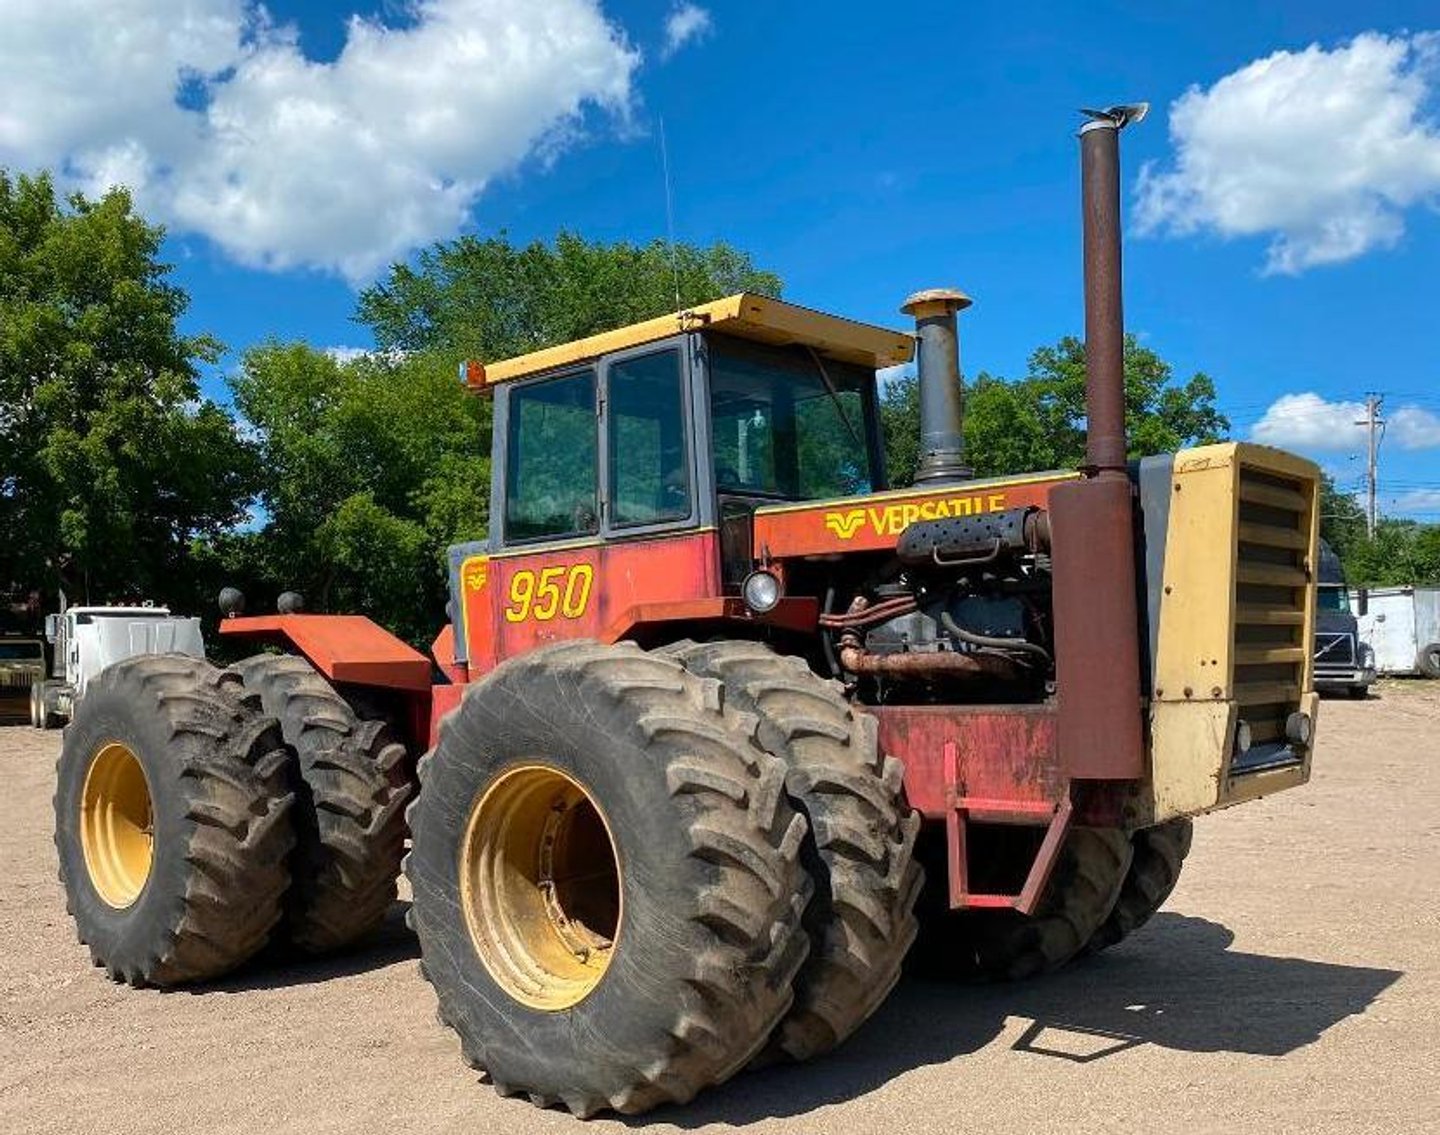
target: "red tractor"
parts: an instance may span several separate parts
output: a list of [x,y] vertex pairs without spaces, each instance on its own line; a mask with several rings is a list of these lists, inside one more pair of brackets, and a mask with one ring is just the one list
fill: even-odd
[[[101,673],[77,708],[60,765],[56,836],[71,910],[98,964],[133,984],[202,981],[243,962],[272,937],[315,952],[340,948],[374,927],[392,901],[403,844],[423,969],[467,1059],[501,1090],[586,1115],[684,1101],[756,1060],[809,1058],[842,1043],[884,1001],[919,933],[928,963],[953,972],[1023,977],[1116,942],[1151,916],[1176,882],[1195,815],[1305,783],[1309,776],[1316,706],[1308,647],[1314,615],[1318,470],[1280,451],[1231,442],[1127,462],[1121,353],[1118,134],[1137,108],[1115,108],[1082,129],[1089,438],[1084,469],[975,480],[963,459],[956,315],[970,300],[949,290],[911,296],[914,335],[874,327],[743,294],[512,360],[465,367],[465,382],[495,401],[490,539],[451,550],[452,615],[425,658],[360,615],[286,614],[225,620],[223,632],[281,648],[224,671],[187,657],[136,658]],[[924,456],[913,488],[886,488],[875,371],[915,359],[919,368]]]

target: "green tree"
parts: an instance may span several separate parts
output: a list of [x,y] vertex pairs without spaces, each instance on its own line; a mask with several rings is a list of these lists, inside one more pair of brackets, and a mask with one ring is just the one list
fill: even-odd
[[[968,385],[964,431],[968,463],[982,476],[1079,466],[1085,458],[1085,377],[1084,344],[1069,335],[1054,345],[1040,348],[1030,355],[1028,376],[1014,382],[982,372]],[[1129,450],[1132,457],[1165,452],[1220,439],[1229,428],[1229,421],[1215,408],[1215,384],[1201,372],[1182,383],[1175,382],[1172,366],[1133,336],[1127,336],[1124,355]],[[919,459],[919,400],[917,379],[912,374],[890,384],[882,397],[882,415],[892,484],[905,485],[911,482]]]
[[257,480],[255,456],[224,409],[201,397],[196,364],[215,361],[221,348],[212,338],[182,335],[176,326],[188,302],[158,258],[163,232],[136,215],[126,192],[114,190],[95,202],[76,194],[62,201],[48,175],[12,178],[0,170],[0,532],[0,588],[36,588],[47,594],[63,586],[74,599],[151,598],[169,600],[185,594],[194,567],[188,554],[193,541],[213,538],[241,519]]
[[386,278],[360,294],[358,320],[370,326],[381,350],[440,351],[492,361],[563,343],[661,315],[682,308],[743,291],[779,296],[782,282],[776,275],[755,268],[749,256],[724,244],[700,247],[654,242],[647,245],[594,242],[562,231],[550,245],[539,241],[518,248],[502,236],[485,240],[471,236],[436,244],[420,254],[416,267],[397,265]]
[[1363,534],[1341,554],[1347,581],[1351,586],[1390,586],[1440,583],[1440,525],[1424,524],[1408,518],[1381,517],[1377,523],[1374,538]]
[[1366,517],[1364,511],[1352,495],[1338,491],[1331,476],[1322,474],[1320,491],[1321,535],[1331,546],[1347,568],[1347,580],[1350,576],[1347,563],[1366,540]]
[[484,534],[488,509],[489,453],[480,442],[489,406],[462,393],[450,358],[429,354],[391,357],[375,355],[344,363],[304,345],[272,343],[250,350],[232,384],[236,405],[255,431],[267,479],[260,500],[266,522],[256,531],[233,539],[226,553],[238,580],[267,599],[286,587],[301,590],[314,610],[367,612],[416,642],[433,632],[445,599],[444,548]]

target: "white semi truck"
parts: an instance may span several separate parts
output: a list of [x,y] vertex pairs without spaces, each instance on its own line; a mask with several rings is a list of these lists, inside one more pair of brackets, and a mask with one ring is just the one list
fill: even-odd
[[201,658],[206,657],[199,618],[172,615],[168,608],[137,606],[74,606],[46,617],[45,636],[54,646],[51,678],[38,679],[32,688],[31,707],[32,724],[41,729],[56,728],[70,719],[75,703],[82,697],[90,680],[103,669],[126,658],[146,654],[179,653]]

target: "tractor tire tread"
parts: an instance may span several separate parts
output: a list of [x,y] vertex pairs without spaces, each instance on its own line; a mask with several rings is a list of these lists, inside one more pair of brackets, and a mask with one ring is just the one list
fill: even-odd
[[902,794],[903,766],[879,752],[874,719],[853,710],[837,684],[818,678],[802,660],[779,655],[763,644],[742,641],[682,642],[664,649],[694,674],[723,681],[727,703],[757,715],[760,745],[785,762],[785,789],[793,805],[810,823],[803,860],[815,881],[816,892],[804,919],[812,949],[795,982],[795,1002],[758,1062],[809,1059],[837,1046],[863,1024],[893,988],[917,929],[914,908],[924,877],[912,853],[921,820],[905,805]]
[[[145,886],[158,886],[149,923],[109,950],[79,912],[94,901],[77,893],[90,885],[68,844],[77,839],[57,788],[57,847],[68,912],[77,916],[77,938],[91,949],[92,960],[116,980],[139,986],[171,986],[217,978],[247,960],[265,945],[282,917],[282,901],[290,880],[287,861],[295,840],[288,821],[295,799],[287,781],[287,760],[278,724],[244,701],[219,670],[202,660],[180,655],[150,655],[124,660],[97,674],[79,707],[57,765],[57,783],[82,774],[91,754],[77,747],[88,723],[87,708],[118,697],[138,713],[153,714],[167,740],[161,759],[174,765],[174,776],[152,786],[152,806],[173,806],[190,828],[178,880],[150,878]],[[153,765],[146,779],[157,778]]]
[[287,744],[294,750],[298,806],[293,814],[298,839],[292,867],[294,878],[287,900],[283,933],[289,944],[305,954],[322,954],[348,946],[376,929],[394,901],[405,835],[403,808],[413,789],[404,773],[403,747],[383,723],[361,721],[336,689],[305,659],[290,655],[260,654],[236,664],[230,671],[280,724]]

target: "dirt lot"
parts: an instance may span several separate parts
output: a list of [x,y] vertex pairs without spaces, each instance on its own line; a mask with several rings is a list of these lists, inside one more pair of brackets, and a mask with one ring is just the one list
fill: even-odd
[[[1440,742],[1440,684],[1391,683],[1367,703],[1325,702],[1316,779],[1308,788],[1201,820],[1187,872],[1166,910],[1128,944],[1055,976],[1012,987],[966,987],[907,980],[872,1023],[841,1051],[812,1065],[743,1076],[698,1101],[627,1124],[658,1129],[745,1128],[787,1132],[1006,1131],[1415,1132],[1440,1130]],[[76,944],[55,877],[50,802],[58,736],[0,728],[0,775],[9,786],[0,850],[6,885],[0,896],[0,1128],[7,1132],[295,1131],[535,1132],[580,1130],[579,1121],[496,1096],[459,1062],[455,1040],[438,1025],[398,908],[378,943],[344,960],[285,969],[263,963],[221,985],[194,992],[135,991],[111,984]],[[613,1120],[598,1120],[586,1132],[619,1128]]]

